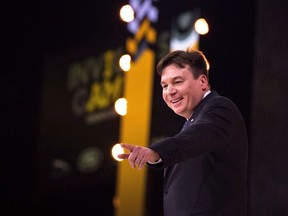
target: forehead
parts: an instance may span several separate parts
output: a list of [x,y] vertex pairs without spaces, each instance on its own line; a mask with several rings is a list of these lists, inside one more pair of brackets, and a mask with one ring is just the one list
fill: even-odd
[[190,68],[189,67],[181,68],[177,66],[172,64],[172,65],[167,66],[162,72],[161,77],[161,82],[165,82],[171,80],[173,80],[179,78],[187,78],[194,77],[192,72]]

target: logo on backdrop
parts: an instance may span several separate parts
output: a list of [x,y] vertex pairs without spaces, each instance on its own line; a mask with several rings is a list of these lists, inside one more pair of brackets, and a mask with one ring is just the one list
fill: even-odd
[[114,110],[114,104],[117,99],[121,97],[124,83],[124,76],[118,65],[118,61],[122,53],[120,49],[116,50],[109,50],[98,56],[92,57],[79,61],[73,63],[69,65],[67,84],[67,88],[72,94],[71,108],[74,114],[78,116],[83,116],[85,122],[89,125],[95,124],[110,119],[115,118],[118,116]]
[[153,28],[152,23],[156,23],[158,19],[158,9],[152,4],[152,0],[145,0],[141,2],[137,0],[130,0],[129,3],[132,7],[136,14],[135,19],[129,23],[128,22],[127,28],[129,32],[133,34],[134,38],[128,38],[126,42],[126,49],[132,57],[132,61],[136,61],[141,55],[143,51],[147,48],[149,44],[155,44],[157,37],[157,31]]

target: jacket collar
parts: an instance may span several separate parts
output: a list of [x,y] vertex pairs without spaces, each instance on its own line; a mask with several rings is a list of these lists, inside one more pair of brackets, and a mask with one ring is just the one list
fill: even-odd
[[196,117],[202,110],[203,108],[207,103],[207,102],[216,97],[220,95],[214,90],[212,91],[210,92],[212,93],[210,93],[203,99],[201,101],[197,106],[194,111],[192,115],[189,119],[189,121],[190,121]]

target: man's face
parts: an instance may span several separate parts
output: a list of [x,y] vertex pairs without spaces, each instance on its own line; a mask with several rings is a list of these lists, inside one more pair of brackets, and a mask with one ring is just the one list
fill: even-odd
[[182,68],[177,67],[177,66],[173,64],[166,67],[162,72],[161,78],[162,94],[164,100],[169,107],[177,114],[188,119],[192,113],[197,105],[199,104],[208,88],[208,81],[206,76],[200,75],[196,80],[188,67]]

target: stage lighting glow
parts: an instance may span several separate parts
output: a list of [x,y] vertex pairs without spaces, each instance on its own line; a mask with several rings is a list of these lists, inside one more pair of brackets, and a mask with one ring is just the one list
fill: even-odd
[[114,145],[111,151],[111,153],[114,159],[118,161],[122,161],[123,159],[118,158],[118,154],[122,154],[124,153],[124,149],[122,148],[120,144],[119,145],[118,143]]
[[121,69],[126,72],[130,70],[131,64],[131,56],[128,54],[123,55],[120,59],[119,62],[119,64]]
[[123,116],[125,116],[127,113],[127,100],[124,98],[119,98],[115,103],[114,107],[116,112],[120,115]]
[[120,10],[120,15],[121,19],[125,22],[130,22],[134,20],[134,12],[133,8],[129,5],[124,5]]
[[199,18],[201,19],[198,19],[195,23],[194,27],[197,33],[201,35],[204,35],[208,33],[209,32],[209,28],[208,24],[204,18]]

